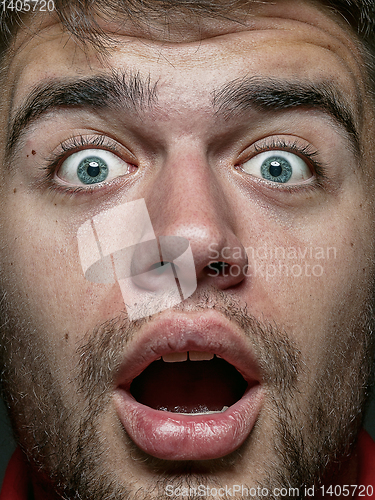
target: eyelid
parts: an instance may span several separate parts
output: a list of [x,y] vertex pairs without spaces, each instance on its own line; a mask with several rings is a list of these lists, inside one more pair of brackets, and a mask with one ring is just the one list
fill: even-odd
[[253,144],[242,153],[241,157],[246,155],[246,159],[241,159],[241,163],[243,163],[255,155],[266,151],[281,150],[299,155],[303,158],[313,159],[318,155],[318,151],[309,143],[305,141],[299,140],[294,136],[293,139],[289,138],[273,136],[268,138],[262,139]]
[[53,154],[56,158],[59,157],[61,161],[64,156],[68,157],[76,152],[86,149],[102,149],[110,151],[126,161],[133,164],[137,162],[135,157],[130,150],[115,140],[103,134],[87,135],[81,135],[77,136],[73,136],[60,144],[57,149]]
[[77,152],[87,149],[93,149],[106,150],[118,156],[122,160],[134,165],[137,165],[137,160],[130,150],[119,143],[115,140],[103,134],[89,135],[81,135],[72,137],[62,142],[55,150],[45,161],[47,165],[44,170],[50,171],[55,170],[70,156]]

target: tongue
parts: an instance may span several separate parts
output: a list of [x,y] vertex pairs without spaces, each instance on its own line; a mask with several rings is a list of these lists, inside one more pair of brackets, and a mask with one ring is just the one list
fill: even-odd
[[247,384],[239,372],[231,365],[222,359],[214,357],[211,361],[190,361],[171,363],[167,363],[161,360],[155,361],[138,376],[131,384],[130,391],[133,396],[138,402],[155,409],[181,413],[199,413],[211,411],[220,411],[225,407],[229,407],[240,399],[246,390]]

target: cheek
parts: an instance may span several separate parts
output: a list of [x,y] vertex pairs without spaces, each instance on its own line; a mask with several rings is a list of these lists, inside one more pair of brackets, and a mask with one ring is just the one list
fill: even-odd
[[373,266],[369,266],[368,256],[373,252],[371,239],[363,236],[369,234],[370,228],[355,222],[356,218],[346,218],[343,211],[341,216],[336,218],[332,215],[330,223],[320,231],[311,231],[308,238],[298,241],[301,248],[311,250],[310,257],[301,260],[295,268],[298,276],[289,276],[278,283],[279,296],[281,300],[279,304],[285,327],[290,333],[303,353],[305,361],[309,368],[318,370],[335,350],[345,353],[352,331],[360,328],[368,306],[373,300]]
[[120,290],[117,284],[105,285],[97,285],[86,280],[83,274],[78,251],[77,232],[80,222],[61,220],[56,216],[47,217],[44,208],[28,210],[31,204],[13,203],[5,209],[12,215],[3,223],[2,234],[5,245],[2,251],[2,286],[12,299],[23,318],[29,319],[48,343],[56,342],[73,346],[86,334],[91,332],[99,324],[118,315],[124,308]]
[[294,216],[270,218],[258,211],[249,223],[243,242],[247,250],[249,260],[258,272],[247,278],[244,294],[250,312],[270,322],[274,322],[284,329],[301,353],[308,368],[313,372],[319,370],[333,349],[345,349],[352,329],[359,327],[369,304],[373,299],[374,262],[369,256],[373,255],[373,233],[369,208],[354,201],[367,199],[363,193],[356,193],[350,202],[340,199],[327,210],[325,206],[319,207],[313,215],[302,209]]

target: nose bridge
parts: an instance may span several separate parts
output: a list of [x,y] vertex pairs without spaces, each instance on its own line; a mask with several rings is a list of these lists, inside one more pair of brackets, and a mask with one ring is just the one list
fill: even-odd
[[223,232],[228,206],[223,192],[217,179],[204,154],[185,150],[185,152],[176,153],[167,158],[160,172],[152,190],[150,206],[157,202],[160,209],[153,223],[156,231],[160,234],[171,234],[188,238],[193,246],[208,244],[212,238],[216,241],[224,236]]
[[[219,172],[215,174],[215,165],[211,165],[206,155],[193,146],[187,150],[186,146],[168,157],[158,173],[147,201],[156,235],[171,235],[185,238],[189,241],[194,259],[198,279],[206,279],[210,275],[207,270],[212,261],[222,261],[230,266],[235,264],[243,270],[247,263],[247,257],[239,238],[235,233],[234,220],[231,214],[231,204],[220,181]],[[241,272],[239,277],[234,280],[229,277],[221,285],[221,289],[231,285],[233,281],[239,281],[244,278]],[[242,248],[240,253],[237,248]]]

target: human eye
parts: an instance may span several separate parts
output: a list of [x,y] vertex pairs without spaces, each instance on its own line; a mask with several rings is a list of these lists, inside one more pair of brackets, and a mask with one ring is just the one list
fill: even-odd
[[296,183],[304,181],[312,177],[312,173],[304,160],[296,155],[285,151],[268,151],[255,156],[243,164],[241,167],[243,171],[256,177],[262,178],[268,181],[286,184],[289,183]]
[[100,137],[81,137],[74,138],[62,144],[59,151],[49,160],[46,169],[48,178],[56,189],[61,188],[68,190],[86,189],[95,187],[99,187],[127,174],[133,172],[135,168],[133,163],[124,159],[115,143],[106,138]]
[[239,167],[245,173],[272,183],[277,183],[274,185],[294,185],[303,183],[313,178],[322,173],[323,167],[316,161],[315,157],[317,153],[307,146],[300,146],[295,142],[290,144],[284,141],[277,141],[270,144],[259,144],[255,146],[254,151],[251,158],[240,164]]
[[87,186],[104,182],[108,182],[129,172],[129,164],[110,151],[98,149],[86,149],[75,153],[66,158],[57,172],[56,176],[63,181],[75,186]]

